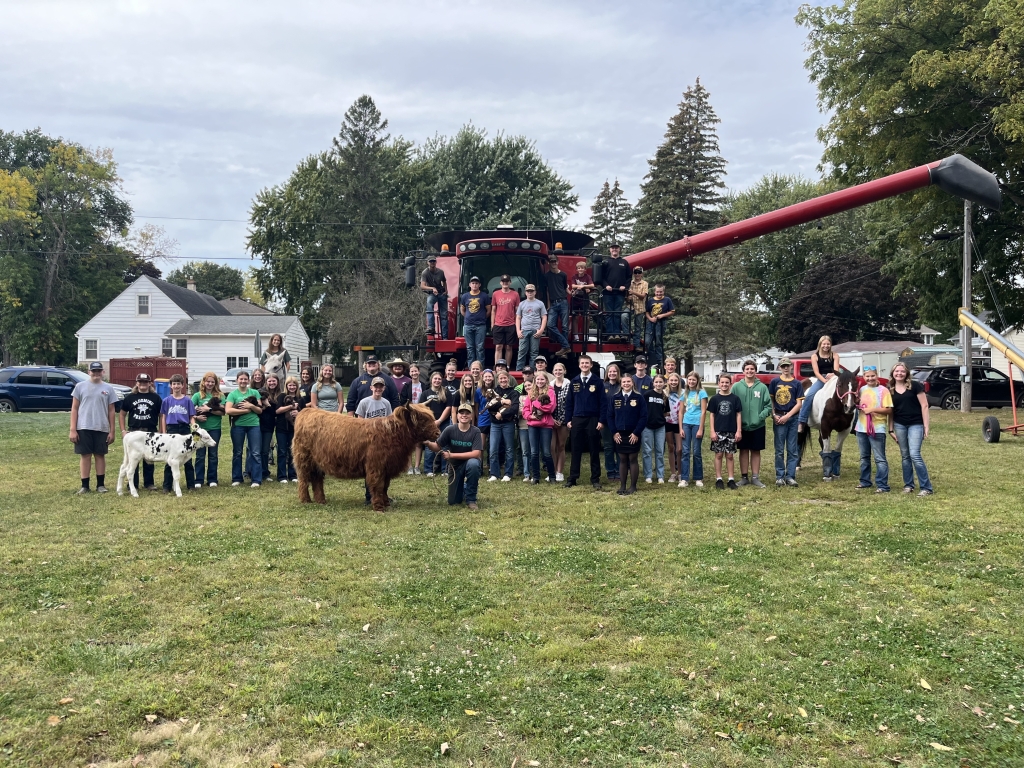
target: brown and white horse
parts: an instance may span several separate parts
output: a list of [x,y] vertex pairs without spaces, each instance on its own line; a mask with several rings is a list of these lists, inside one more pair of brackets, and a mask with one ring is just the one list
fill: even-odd
[[[852,373],[842,368],[839,373],[824,384],[815,397],[806,429],[799,434],[798,442],[800,452],[801,464],[811,427],[818,427],[823,469],[823,480],[828,481],[840,476],[841,451],[843,443],[853,427],[856,418],[858,401],[858,369]],[[803,383],[806,392],[812,382],[806,379]],[[834,449],[831,438],[833,431],[836,435]]]

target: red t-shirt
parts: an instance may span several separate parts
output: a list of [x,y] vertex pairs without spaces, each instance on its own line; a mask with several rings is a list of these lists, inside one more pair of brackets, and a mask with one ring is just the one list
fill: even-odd
[[500,290],[491,295],[491,302],[494,308],[494,325],[499,326],[515,326],[516,312],[520,302],[518,291],[512,290],[506,293]]

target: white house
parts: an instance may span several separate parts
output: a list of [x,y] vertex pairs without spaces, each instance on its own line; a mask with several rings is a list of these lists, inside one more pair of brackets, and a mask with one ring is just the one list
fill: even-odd
[[[1024,328],[1019,329],[1006,329],[1002,334],[1007,341],[1018,349],[1024,350]],[[1004,354],[997,349],[992,348],[991,353],[991,366],[1000,371],[1009,375],[1009,369],[1008,360]],[[1014,367],[1013,373],[1013,377],[1018,380],[1022,378],[1023,372]]]
[[229,368],[253,366],[257,362],[254,356],[255,337],[259,332],[264,351],[272,333],[281,333],[292,356],[294,372],[300,361],[309,359],[309,339],[298,317],[272,314],[233,314],[229,308],[211,296],[196,291],[193,282],[186,289],[158,279],[143,276],[139,278],[88,322],[77,331],[79,363],[99,360],[109,369],[109,360],[116,358],[163,357],[187,358],[189,381],[209,370],[221,374]]

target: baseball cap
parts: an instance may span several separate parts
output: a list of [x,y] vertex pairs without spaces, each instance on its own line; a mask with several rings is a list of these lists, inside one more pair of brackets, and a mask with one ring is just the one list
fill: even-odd
[[641,363],[646,364],[647,360],[645,356],[641,354],[634,357],[634,363]]
[[558,255],[554,253],[550,254],[548,259],[550,264],[551,263],[558,263],[559,259]]
[[461,412],[466,412],[473,413],[473,406],[468,403],[461,403],[456,411]]
[[371,354],[366,358],[365,363],[379,363],[378,359],[375,355]]
[[385,382],[383,378],[379,376],[373,378],[371,382],[371,386],[385,386]]
[[537,355],[534,359],[536,364],[537,361],[543,361],[546,363],[548,362],[546,356],[542,355]]
[[472,276],[470,279],[471,284],[473,282],[482,283],[481,279],[477,276]]
[[779,367],[781,368],[787,366],[792,367],[793,364],[791,359],[787,357],[783,357],[779,362]]
[[151,379],[148,373],[139,373],[136,378],[136,382],[149,382]]
[[508,274],[503,274],[500,278],[500,282],[510,282],[512,277]]
[[507,368],[508,366],[507,362],[503,359],[500,359],[495,362],[495,368],[499,367],[499,366]]
[[436,262],[438,258],[436,254],[432,254],[428,255],[427,260],[429,262]]
[[639,273],[643,273],[643,269],[641,266],[638,266],[634,267],[633,272],[635,274]]
[[524,289],[526,291],[536,291],[536,288],[534,284],[527,284]]
[[530,365],[526,365],[521,369],[521,373],[525,374],[532,373],[533,373],[533,369]]
[[93,361],[89,366],[89,371],[103,371],[104,368],[101,362]]

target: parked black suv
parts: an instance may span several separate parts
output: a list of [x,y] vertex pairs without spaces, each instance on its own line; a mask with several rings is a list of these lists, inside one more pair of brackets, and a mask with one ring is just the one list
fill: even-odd
[[[915,369],[912,374],[913,378],[924,385],[929,406],[936,406],[946,410],[960,410],[961,401],[960,366],[943,366],[932,368]],[[975,365],[972,371],[972,405],[991,408],[1011,406],[1010,380],[1007,375],[991,367]],[[1017,408],[1024,408],[1024,383],[1014,380],[1014,393],[1017,399]]]

